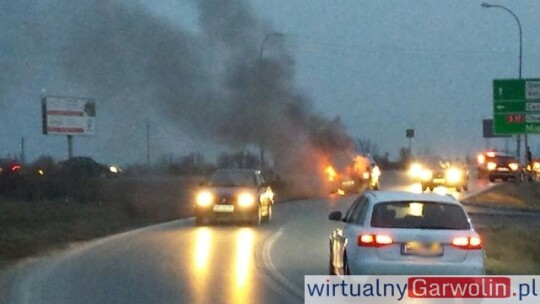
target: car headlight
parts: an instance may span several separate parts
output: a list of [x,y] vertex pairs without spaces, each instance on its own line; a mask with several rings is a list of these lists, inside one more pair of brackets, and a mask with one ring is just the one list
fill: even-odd
[[420,164],[416,163],[413,163],[409,169],[408,174],[411,177],[416,178],[421,177],[422,173],[422,167]]
[[368,179],[370,178],[370,173],[366,171],[366,173],[365,171],[362,175],[363,179],[367,180]]
[[212,204],[214,200],[214,196],[211,192],[207,191],[202,191],[197,194],[196,201],[197,205],[201,207],[205,207],[208,206]]
[[519,168],[519,164],[515,163],[511,163],[510,162],[509,167],[512,171],[517,171]]
[[241,193],[238,197],[238,205],[241,207],[249,207],[255,204],[255,197],[253,194],[247,193]]
[[433,171],[432,171],[428,169],[424,169],[423,171],[422,169],[421,176],[422,180],[427,181],[427,180],[431,180],[433,177]]
[[372,171],[371,175],[377,178],[381,175],[381,171],[378,166],[375,166],[372,170]]
[[446,171],[446,180],[447,178],[448,182],[453,183],[459,182],[462,178],[462,173],[459,169],[455,168],[451,168]]
[[540,170],[540,162],[535,162],[534,165],[533,164],[535,170]]
[[496,169],[497,165],[496,163],[490,162],[487,165],[487,169],[490,171],[492,171]]

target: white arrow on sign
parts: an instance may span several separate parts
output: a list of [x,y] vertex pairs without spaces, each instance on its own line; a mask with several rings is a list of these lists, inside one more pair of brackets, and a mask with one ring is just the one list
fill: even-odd
[[501,97],[503,93],[503,88],[501,87],[500,86],[498,92],[499,90],[499,96]]

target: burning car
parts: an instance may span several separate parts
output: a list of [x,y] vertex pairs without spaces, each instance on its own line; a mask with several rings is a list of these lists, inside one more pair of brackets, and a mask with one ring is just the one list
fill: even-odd
[[337,170],[334,166],[328,165],[325,170],[327,180],[333,192],[336,192],[342,194],[353,192],[358,192],[366,188],[373,190],[378,190],[380,187],[379,179],[381,175],[381,171],[373,158],[369,155],[358,155],[353,158],[352,162],[341,171]]

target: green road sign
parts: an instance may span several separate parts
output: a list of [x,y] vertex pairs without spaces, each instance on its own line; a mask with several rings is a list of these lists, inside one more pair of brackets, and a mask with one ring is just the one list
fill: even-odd
[[540,134],[540,79],[504,79],[493,81],[493,111],[494,115],[493,119],[494,129],[494,133],[498,135],[527,134]]

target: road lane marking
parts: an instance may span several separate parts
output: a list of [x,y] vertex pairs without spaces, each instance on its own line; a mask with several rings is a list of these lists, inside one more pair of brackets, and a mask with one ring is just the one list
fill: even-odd
[[262,258],[263,266],[268,273],[270,279],[274,281],[277,285],[277,291],[282,295],[289,299],[287,300],[292,300],[291,303],[299,301],[303,302],[304,293],[302,289],[298,288],[294,283],[287,278],[279,271],[275,265],[271,256],[271,253],[274,245],[282,235],[284,230],[285,229],[281,228],[271,235],[268,240],[264,243],[262,251]]

